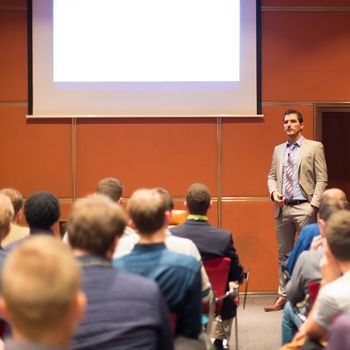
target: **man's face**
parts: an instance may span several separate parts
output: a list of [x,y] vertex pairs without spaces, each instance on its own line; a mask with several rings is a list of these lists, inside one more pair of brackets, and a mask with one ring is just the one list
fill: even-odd
[[291,114],[285,115],[284,120],[284,129],[288,137],[297,137],[302,134],[301,133],[304,127],[304,124],[299,122],[298,117],[298,115],[293,113],[294,114]]

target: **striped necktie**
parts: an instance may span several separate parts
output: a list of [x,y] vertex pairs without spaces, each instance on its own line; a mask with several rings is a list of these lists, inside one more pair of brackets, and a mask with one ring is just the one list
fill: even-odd
[[297,144],[292,144],[289,146],[289,150],[287,162],[286,179],[285,192],[287,199],[292,199],[293,197],[293,178],[295,161],[294,158],[294,152],[296,145]]

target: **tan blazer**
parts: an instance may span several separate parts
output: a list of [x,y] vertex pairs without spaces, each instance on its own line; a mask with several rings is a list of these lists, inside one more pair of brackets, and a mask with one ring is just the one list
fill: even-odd
[[[328,177],[327,174],[327,168],[324,151],[322,143],[312,140],[304,139],[301,145],[298,163],[298,167],[299,185],[312,206],[319,207],[321,196],[327,186]],[[275,191],[282,193],[283,167],[283,163],[287,142],[276,146],[274,150],[271,167],[268,176],[268,187],[270,195]],[[276,218],[278,216],[280,208],[276,204],[275,213]]]

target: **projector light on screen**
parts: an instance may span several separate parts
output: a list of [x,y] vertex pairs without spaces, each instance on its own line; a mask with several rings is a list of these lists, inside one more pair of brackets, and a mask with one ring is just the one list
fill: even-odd
[[29,115],[41,117],[70,116],[154,117],[219,116],[256,116],[258,103],[257,62],[257,17],[259,0],[28,0],[31,14],[29,61]]
[[240,8],[239,0],[91,0],[54,0],[53,17],[54,78],[54,82],[176,82],[239,81],[240,37]]

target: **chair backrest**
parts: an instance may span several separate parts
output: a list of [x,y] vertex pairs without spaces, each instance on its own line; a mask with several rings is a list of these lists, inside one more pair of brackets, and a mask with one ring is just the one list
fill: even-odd
[[169,224],[171,226],[173,226],[181,224],[186,221],[187,215],[187,211],[185,210],[172,210],[172,215],[171,220]]
[[308,290],[310,298],[311,304],[312,305],[313,305],[317,297],[320,287],[320,282],[319,280],[317,281],[312,281],[308,283]]
[[[214,293],[218,297],[225,295],[231,261],[230,258],[224,257],[219,258],[215,258],[202,261],[206,271]],[[222,304],[222,300],[217,302],[216,309],[216,313],[220,312]]]

